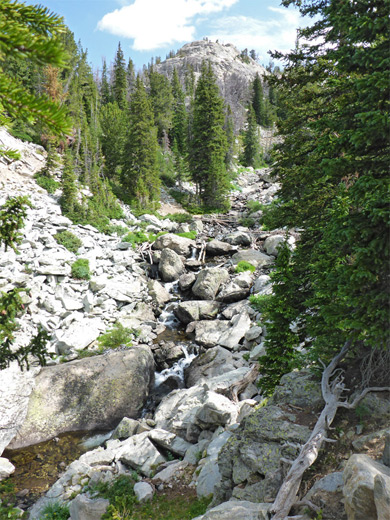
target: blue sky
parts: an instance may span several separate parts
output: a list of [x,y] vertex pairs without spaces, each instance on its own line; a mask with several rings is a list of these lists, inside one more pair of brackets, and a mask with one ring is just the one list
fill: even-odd
[[271,60],[267,53],[268,49],[286,51],[294,46],[297,28],[302,22],[297,9],[280,7],[280,0],[36,0],[26,0],[25,3],[32,4],[38,3],[47,7],[52,11],[64,17],[65,22],[74,34],[76,41],[80,40],[84,49],[88,49],[89,61],[95,69],[101,67],[102,59],[106,58],[108,65],[113,59],[120,40],[126,60],[131,56],[137,69],[141,69],[143,64],[147,64],[153,56],[160,56],[163,60],[171,49],[176,50],[186,43],[207,37],[214,41],[218,39],[221,43],[233,43],[241,50],[245,48],[255,49],[259,56],[260,63],[266,64]]

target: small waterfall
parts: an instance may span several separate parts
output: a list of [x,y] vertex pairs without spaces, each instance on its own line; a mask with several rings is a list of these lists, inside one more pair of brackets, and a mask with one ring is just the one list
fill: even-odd
[[181,382],[181,386],[184,385],[184,370],[189,366],[193,359],[197,357],[198,353],[194,348],[190,354],[188,346],[184,344],[180,344],[184,353],[184,357],[178,361],[171,367],[163,370],[163,371],[155,373],[155,388],[157,388],[169,378],[173,377]]

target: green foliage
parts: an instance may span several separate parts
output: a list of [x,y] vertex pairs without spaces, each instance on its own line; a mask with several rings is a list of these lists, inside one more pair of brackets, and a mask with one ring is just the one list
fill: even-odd
[[89,280],[91,275],[89,265],[89,261],[90,260],[86,259],[79,258],[72,264],[71,269],[71,273],[72,277],[78,279]]
[[19,231],[24,225],[24,220],[27,215],[27,208],[32,207],[31,203],[27,196],[18,196],[20,197],[9,198],[0,209],[0,245],[4,243],[5,251],[10,247],[17,253],[16,245],[20,243],[22,239],[22,235]]
[[[388,311],[389,303],[388,278],[389,238],[388,229],[390,218],[388,165],[389,161],[388,119],[390,100],[388,75],[389,59],[385,31],[387,12],[386,3],[377,3],[374,10],[369,0],[357,3],[317,2],[303,3],[286,0],[283,5],[297,4],[303,14],[309,13],[318,20],[299,34],[313,41],[321,34],[326,36],[323,42],[298,48],[288,57],[288,64],[279,81],[275,78],[285,119],[278,123],[284,141],[279,145],[275,171],[281,183],[277,204],[269,209],[265,222],[273,228],[281,226],[304,229],[292,255],[279,254],[274,279],[274,297],[268,315],[266,350],[268,355],[261,360],[264,385],[270,391],[280,376],[297,362],[298,348],[306,348],[309,359],[328,361],[347,340],[367,348],[389,348]],[[292,324],[297,324],[296,332],[291,331]]]
[[123,155],[126,136],[127,125],[126,120],[127,115],[125,111],[120,109],[119,105],[116,102],[103,105],[99,114],[101,130],[100,139],[105,162],[104,163],[104,173],[110,178],[120,174],[123,166]]
[[62,211],[65,215],[70,215],[74,214],[79,205],[77,197],[77,191],[76,177],[74,169],[73,159],[71,154],[69,151],[65,154],[64,161],[64,166],[61,179],[62,197],[61,195],[60,203]]
[[97,491],[100,496],[109,500],[110,504],[107,511],[102,518],[105,520],[141,520],[149,518],[156,520],[190,520],[205,513],[208,506],[212,498],[202,499],[198,499],[193,496],[176,496],[173,498],[169,498],[165,495],[155,495],[151,502],[143,504],[137,503],[135,495],[133,491],[133,487],[138,478],[136,474],[133,477],[125,476],[118,477],[113,483],[99,483],[91,489]]
[[78,249],[82,246],[82,241],[75,235],[69,231],[65,230],[57,233],[53,236],[57,242],[62,245],[71,252],[77,253]]
[[160,181],[158,176],[157,159],[157,138],[153,120],[153,112],[143,84],[140,77],[137,77],[135,89],[131,97],[128,138],[125,147],[125,159],[121,179],[123,186],[129,193],[133,199],[135,205],[142,208],[156,205],[160,195]]
[[192,136],[189,144],[190,150],[189,160],[191,176],[197,187],[197,192],[205,208],[216,209],[224,211],[228,209],[229,203],[227,196],[229,188],[229,181],[226,170],[225,159],[228,148],[226,134],[224,129],[225,117],[223,102],[210,64],[203,63],[195,94],[192,130]]
[[61,18],[51,13],[48,9],[41,6],[26,5],[12,0],[3,0],[0,5],[0,108],[0,124],[4,123],[14,119],[18,119],[30,123],[38,121],[42,124],[51,132],[58,134],[69,133],[70,125],[66,117],[66,110],[64,106],[60,107],[44,95],[38,96],[26,90],[22,82],[13,75],[4,73],[4,63],[11,59],[28,60],[38,65],[50,64],[56,66],[65,66],[65,55],[59,39],[63,27]]
[[40,515],[39,520],[68,520],[70,514],[68,506],[64,504],[57,502],[52,502],[47,505],[42,511]]
[[172,88],[168,79],[163,75],[155,71],[155,70],[152,66],[149,72],[149,86],[150,84],[149,94],[154,116],[154,121],[158,130],[158,138],[161,139],[168,135],[172,125],[173,107],[173,102],[174,100],[172,92]]
[[98,342],[100,347],[113,349],[117,348],[121,346],[132,347],[132,340],[135,333],[133,329],[124,327],[120,322],[116,322],[114,326],[103,334],[98,338]]
[[185,232],[177,233],[175,234],[181,237],[188,238],[192,240],[195,240],[197,235],[197,232],[195,231],[188,231],[190,232]]
[[244,217],[239,220],[240,225],[250,228],[254,227],[256,223],[256,222],[253,218],[249,217]]
[[262,209],[263,207],[261,203],[257,201],[253,200],[248,200],[246,204],[247,207],[249,211],[249,213],[254,213]]
[[131,244],[132,244],[133,248],[135,248],[137,244],[140,244],[148,241],[149,239],[148,235],[147,235],[141,231],[134,231],[136,232],[131,232],[126,235],[122,240]]
[[26,518],[27,513],[21,513],[21,510],[15,507],[17,500],[13,483],[9,480],[4,480],[0,482],[0,520],[14,520],[24,518]]
[[117,104],[120,109],[125,109],[127,105],[127,82],[126,65],[120,43],[119,42],[114,62],[113,73],[113,82],[112,89],[113,97]]
[[172,221],[174,222],[181,223],[190,223],[193,221],[193,217],[187,213],[176,213],[174,214],[167,214],[166,217],[167,218]]
[[160,147],[157,152],[157,165],[160,179],[163,184],[168,187],[172,187],[176,185],[175,164],[173,154],[169,152],[163,152]]
[[47,192],[51,194],[55,193],[56,190],[60,188],[60,183],[49,177],[38,174],[34,176],[37,183],[40,187],[44,188]]
[[256,269],[256,267],[250,263],[246,261],[239,261],[235,269],[236,274],[237,273],[240,273],[246,271],[254,272]]

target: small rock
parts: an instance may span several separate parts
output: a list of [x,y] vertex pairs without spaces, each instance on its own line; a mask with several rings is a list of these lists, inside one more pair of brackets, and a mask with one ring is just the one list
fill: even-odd
[[143,503],[152,500],[154,493],[153,487],[148,483],[146,482],[137,482],[134,486],[134,492],[138,502]]

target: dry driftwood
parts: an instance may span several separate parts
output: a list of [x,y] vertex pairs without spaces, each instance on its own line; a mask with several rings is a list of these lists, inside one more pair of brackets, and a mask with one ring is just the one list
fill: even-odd
[[255,381],[259,373],[259,369],[257,364],[252,367],[252,368],[243,378],[229,386],[228,388],[217,391],[227,397],[234,402],[238,404],[239,398],[238,400],[238,395],[244,391],[247,386]]
[[309,440],[304,444],[297,458],[291,462],[290,470],[284,480],[270,511],[272,520],[284,520],[300,517],[287,517],[291,509],[298,501],[297,496],[304,471],[312,465],[317,458],[320,448],[324,442],[336,442],[326,438],[327,430],[333,421],[337,411],[340,408],[353,409],[369,392],[390,391],[390,387],[375,387],[367,388],[360,393],[351,403],[346,400],[341,400],[343,392],[347,391],[343,382],[343,371],[337,368],[338,363],[343,359],[350,347],[350,342],[347,342],[342,349],[339,354],[335,356],[323,372],[321,386],[325,405],[310,436]]

